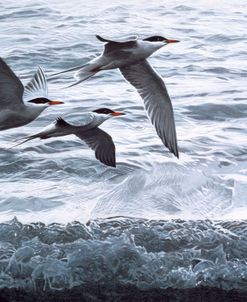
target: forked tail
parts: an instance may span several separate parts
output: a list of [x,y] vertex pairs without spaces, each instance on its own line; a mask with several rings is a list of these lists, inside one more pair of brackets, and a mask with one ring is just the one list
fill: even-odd
[[63,88],[69,88],[79,84],[80,83],[88,79],[97,73],[97,72],[84,71],[83,69],[81,70],[79,70],[74,76],[76,80],[77,81],[68,86],[67,86]]
[[78,70],[86,66],[87,66],[88,63],[86,63],[86,64],[78,66],[68,69],[55,73],[50,75],[48,79],[52,78],[56,76],[64,73],[68,73],[69,72]]
[[77,81],[64,88],[68,88],[76,85],[88,79],[100,71],[103,66],[102,61],[103,61],[101,57],[98,57],[83,65],[74,67],[51,75],[50,77],[53,77],[63,73],[65,73],[73,71],[77,71],[74,75],[74,77],[76,80]]
[[19,142],[16,144],[15,144],[11,147],[6,150],[14,149],[13,148],[23,144],[26,143],[26,142],[36,138],[39,138],[40,136],[40,134],[34,134],[36,135],[26,136],[19,139],[15,140],[15,142],[19,141],[21,142]]

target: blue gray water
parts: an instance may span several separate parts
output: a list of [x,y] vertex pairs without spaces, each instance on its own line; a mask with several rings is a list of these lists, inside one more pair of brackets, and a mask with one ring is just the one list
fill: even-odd
[[[142,37],[157,34],[180,40],[180,43],[166,46],[150,58],[151,63],[165,80],[173,104],[176,123],[180,156],[179,160],[169,153],[158,138],[143,109],[143,103],[139,96],[117,71],[104,71],[81,85],[68,89],[62,89],[74,80],[67,74],[49,82],[50,97],[63,100],[67,104],[48,109],[35,121],[24,127],[0,132],[0,222],[6,222],[16,216],[21,223],[70,223],[76,220],[82,223],[117,216],[132,217],[133,226],[137,223],[134,218],[150,219],[159,220],[182,219],[190,221],[194,219],[205,220],[200,224],[214,228],[214,221],[221,221],[218,227],[225,235],[215,242],[214,231],[197,235],[200,244],[193,242],[180,248],[194,254],[188,258],[201,258],[208,262],[198,269],[203,276],[211,276],[213,269],[229,281],[225,287],[231,287],[230,276],[225,270],[231,271],[233,266],[238,264],[236,279],[243,280],[235,285],[239,288],[246,287],[247,274],[245,237],[247,230],[245,222],[247,211],[246,160],[247,142],[246,137],[247,107],[246,102],[247,6],[245,1],[185,1],[121,1],[68,1],[22,0],[19,4],[12,0],[5,3],[0,2],[0,35],[1,45],[0,54],[26,84],[39,65],[49,74],[84,63],[102,52],[102,44],[95,39],[95,34],[117,36],[137,34]],[[16,139],[36,132],[60,115],[75,113],[80,117],[80,113],[103,107],[126,111],[126,116],[109,120],[101,126],[114,138],[117,150],[117,169],[106,167],[96,160],[92,151],[74,136],[43,141],[34,141],[7,151]],[[162,248],[165,234],[158,230],[145,235],[147,227],[141,224],[136,227],[144,238],[140,248],[134,250],[142,259],[138,264],[143,274],[151,269],[144,264],[156,257],[160,258],[153,270],[167,263],[161,256],[168,251]],[[136,234],[125,235],[124,229],[106,239],[108,245],[116,246],[134,248]],[[49,263],[50,259],[55,259],[62,269],[63,262],[54,253],[38,254],[33,246],[27,261],[33,269],[36,263]],[[187,261],[186,267],[180,267],[171,280],[181,274],[181,286],[199,285],[196,277],[186,284],[191,268]],[[240,238],[238,248],[241,252],[232,254],[227,260],[228,238]],[[95,236],[86,238],[82,236],[80,240],[90,239],[91,249],[95,248],[99,256],[104,248]],[[25,247],[25,238],[10,246],[8,263],[18,249]],[[156,251],[148,250],[144,243],[154,237],[160,247]],[[202,247],[209,250],[216,248],[220,256],[212,259],[201,252]],[[198,225],[188,221],[189,227],[181,230],[187,234],[198,231]],[[11,268],[3,265],[6,276],[11,277]],[[169,237],[169,240],[179,249],[176,237]],[[229,231],[223,222],[234,220]],[[182,226],[171,221],[177,233]],[[218,267],[215,263],[221,264],[222,272]],[[66,255],[70,257],[71,250]]]

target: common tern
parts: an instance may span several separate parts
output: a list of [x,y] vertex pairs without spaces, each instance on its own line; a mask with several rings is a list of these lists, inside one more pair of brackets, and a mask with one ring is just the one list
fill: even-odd
[[72,115],[65,118],[59,117],[52,123],[36,134],[22,138],[23,141],[14,146],[20,145],[35,138],[46,139],[53,137],[58,137],[73,134],[85,142],[95,153],[95,157],[101,162],[109,166],[116,167],[115,146],[111,136],[97,126],[101,125],[105,121],[112,117],[117,116],[124,115],[124,113],[116,111],[106,108],[100,108],[92,112],[86,113],[81,115],[79,121],[77,116]]
[[[31,122],[39,116],[48,106],[53,105],[61,104],[64,102],[58,101],[51,101],[47,96],[48,92],[47,85],[44,73],[40,66],[31,81],[24,87],[20,80],[2,58],[0,58],[0,130],[4,130],[17,127],[22,126]],[[29,100],[24,102],[24,99]]]
[[127,81],[134,86],[144,101],[144,105],[152,124],[154,125],[157,133],[165,146],[177,157],[179,156],[173,110],[172,104],[164,82],[154,69],[151,66],[146,59],[156,51],[167,44],[179,42],[180,41],[165,38],[161,36],[152,36],[148,38],[140,40],[137,36],[116,40],[112,40],[96,35],[97,39],[105,43],[103,53],[98,57],[90,61],[84,65],[75,67],[52,75],[53,77],[66,72],[78,70],[75,74],[77,82],[69,86],[69,88],[91,77],[100,71],[118,68]]

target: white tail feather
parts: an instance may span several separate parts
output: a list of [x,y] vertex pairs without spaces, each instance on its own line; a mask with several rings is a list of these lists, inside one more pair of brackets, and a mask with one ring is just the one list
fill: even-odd
[[9,150],[14,148],[25,143],[26,142],[36,138],[40,136],[38,135],[34,135],[30,136],[27,136],[17,140],[15,141],[20,141],[20,140],[22,141],[18,143],[9,148],[6,149]]
[[88,73],[85,73],[83,77],[81,75],[79,79],[78,75],[76,78],[79,80],[75,82],[68,86],[64,87],[65,88],[69,88],[79,84],[80,83],[86,80],[91,77],[95,74],[97,73],[96,72],[92,72]]
[[87,62],[86,64],[78,66],[65,70],[61,71],[57,73],[51,74],[49,77],[49,79],[61,74],[69,72],[78,70],[87,66],[88,64]]
[[105,63],[101,56],[94,59],[83,65],[74,67],[57,73],[50,75],[50,78],[65,73],[73,71],[77,71],[75,75],[75,77],[77,81],[78,82],[71,85],[73,86],[87,79],[92,76],[96,73],[101,70],[102,67]]

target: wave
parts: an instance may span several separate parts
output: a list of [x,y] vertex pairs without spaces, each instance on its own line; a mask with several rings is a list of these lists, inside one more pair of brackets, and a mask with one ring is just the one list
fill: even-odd
[[158,288],[163,289],[171,287],[180,289],[204,286],[223,288],[227,290],[236,289],[246,289],[247,285],[247,243],[247,221],[218,221],[202,220],[194,221],[172,220],[171,221],[138,219],[123,217],[115,217],[106,219],[91,220],[84,224],[74,222],[63,225],[55,223],[48,225],[41,223],[22,224],[15,218],[8,222],[0,224],[0,234],[1,238],[0,249],[0,287],[16,287],[26,289],[49,291],[49,290],[70,289],[77,286],[89,284],[93,286],[97,284],[103,284],[110,287],[131,285],[143,290]]

